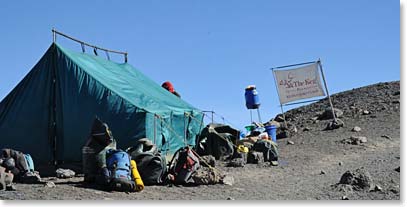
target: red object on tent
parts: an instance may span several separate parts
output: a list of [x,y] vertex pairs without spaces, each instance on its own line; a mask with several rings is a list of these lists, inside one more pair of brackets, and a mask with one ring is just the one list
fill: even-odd
[[174,93],[174,88],[171,82],[167,81],[163,83],[162,86],[164,88],[168,90],[169,92]]

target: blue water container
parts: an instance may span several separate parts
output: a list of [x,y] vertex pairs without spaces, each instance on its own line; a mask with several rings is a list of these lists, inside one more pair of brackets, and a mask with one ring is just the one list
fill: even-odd
[[269,125],[265,126],[265,129],[267,133],[274,143],[275,141],[276,143],[276,135],[277,127],[274,125]]
[[256,88],[253,84],[252,86],[248,86],[245,90],[245,95],[246,105],[247,109],[255,109],[259,108],[260,104],[258,93],[256,90]]

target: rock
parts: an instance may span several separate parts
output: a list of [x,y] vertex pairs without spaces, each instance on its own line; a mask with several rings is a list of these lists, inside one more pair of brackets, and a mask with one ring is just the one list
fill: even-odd
[[223,184],[231,186],[234,184],[234,178],[230,175],[225,175],[222,180],[221,180]]
[[257,164],[263,161],[264,157],[263,159],[263,153],[261,152],[254,152],[252,151],[248,153],[247,158],[247,163],[256,164]]
[[236,200],[232,197],[228,197],[227,200]]
[[371,113],[367,110],[365,110],[361,113],[364,115],[367,115]]
[[[201,167],[192,174],[191,177],[195,184],[200,185],[211,185],[221,183],[224,175],[220,172],[216,170],[213,169],[215,168],[210,168],[201,166]],[[169,179],[173,179],[175,177],[173,177]]]
[[288,138],[290,135],[290,134],[287,130],[283,130],[285,131],[280,131],[276,136],[277,140],[278,139]]
[[383,191],[382,187],[378,186],[380,185],[375,185],[374,189],[370,190],[375,192],[379,191],[379,192]]
[[282,114],[280,114],[276,115],[276,117],[274,119],[274,121],[279,122],[284,122],[284,118]]
[[391,102],[394,104],[400,104],[400,100],[395,100]]
[[53,188],[56,187],[55,183],[50,181],[49,181],[45,183],[45,187]]
[[312,117],[311,120],[314,121],[318,120],[318,117],[320,116],[314,116],[316,117]]
[[320,174],[323,175],[327,173],[323,170],[321,170]]
[[338,121],[332,121],[328,123],[325,129],[326,130],[332,130],[337,129],[344,126],[344,122],[342,120],[338,119],[336,120]]
[[294,145],[294,142],[292,141],[287,141],[287,145]]
[[389,136],[387,135],[386,135],[382,135],[381,137],[391,140],[393,139]]
[[342,196],[341,199],[342,200],[348,200],[350,199],[346,196]]
[[6,191],[16,191],[17,190],[15,186],[13,184],[11,185],[6,186]]
[[75,172],[69,169],[65,169],[59,168],[56,170],[56,177],[61,178],[71,178],[75,176]]
[[[326,120],[335,118],[333,116],[332,110],[331,108],[327,108],[318,118],[320,120]],[[343,111],[339,109],[335,108],[334,109],[335,117],[337,118],[341,118],[343,115]]]
[[399,167],[395,169],[395,171],[400,172],[400,165]]
[[41,178],[39,174],[40,173],[36,171],[32,172],[34,171],[30,171],[26,172],[22,177],[21,175],[20,182],[28,184],[34,184],[39,183],[41,182]]
[[352,127],[352,131],[355,132],[360,132],[361,130],[361,128],[357,126],[356,125],[353,129]]
[[370,173],[363,168],[359,168],[354,171],[356,172],[346,171],[341,177],[339,183],[342,184],[351,185],[353,189],[358,190],[366,190],[372,189],[373,183]]
[[279,162],[277,161],[270,161],[270,165],[273,166],[278,166],[279,164]]
[[339,162],[338,165],[341,166],[344,164],[341,162]]
[[216,163],[216,160],[214,156],[210,155],[205,155],[200,157],[203,159],[200,159],[200,165],[207,167],[212,166],[210,167],[215,167]]
[[362,144],[360,143],[365,143],[367,142],[367,138],[363,136],[352,136],[348,139],[350,140],[350,144],[357,145]]
[[310,128],[309,127],[306,127],[302,130],[305,132],[306,131],[310,131]]
[[230,167],[244,167],[246,162],[245,162],[244,158],[235,158],[231,160],[227,163],[227,165],[225,166]]
[[400,91],[397,91],[392,94],[395,96],[400,95]]
[[392,189],[388,190],[395,194],[398,194],[399,192],[399,190],[395,188],[390,188]]

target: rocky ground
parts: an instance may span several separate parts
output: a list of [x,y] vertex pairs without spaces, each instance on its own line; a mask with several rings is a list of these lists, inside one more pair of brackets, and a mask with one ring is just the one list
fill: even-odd
[[[214,185],[190,187],[174,186],[146,186],[142,192],[137,193],[107,192],[83,185],[81,176],[67,179],[61,179],[53,177],[43,178],[44,182],[50,181],[56,185],[34,184],[15,184],[17,191],[6,191],[0,192],[0,200],[19,200],[23,199],[50,200],[58,199],[103,200],[146,199],[196,199],[203,200],[207,199],[228,200],[238,199],[269,200],[340,200],[344,199],[357,200],[384,199],[400,201],[400,84],[398,81],[377,84],[339,93],[332,96],[334,106],[341,110],[336,113],[345,124],[342,128],[331,130],[324,130],[326,126],[331,120],[324,120],[322,114],[329,103],[325,100],[286,112],[286,117],[291,127],[290,137],[278,140],[280,156],[279,161],[279,166],[271,166],[267,164],[248,164],[240,168],[218,167],[222,170],[233,176],[235,181],[233,185]],[[343,178],[340,184],[341,178],[346,171],[348,176]]]

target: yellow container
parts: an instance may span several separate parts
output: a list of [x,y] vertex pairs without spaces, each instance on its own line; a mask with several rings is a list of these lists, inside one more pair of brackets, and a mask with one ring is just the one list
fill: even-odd
[[132,159],[130,163],[131,167],[132,177],[136,184],[135,189],[136,192],[139,192],[143,190],[144,188],[144,184],[138,171],[137,168],[136,162],[133,160]]
[[241,153],[248,153],[249,152],[248,148],[243,145],[239,145],[237,149],[238,152]]

